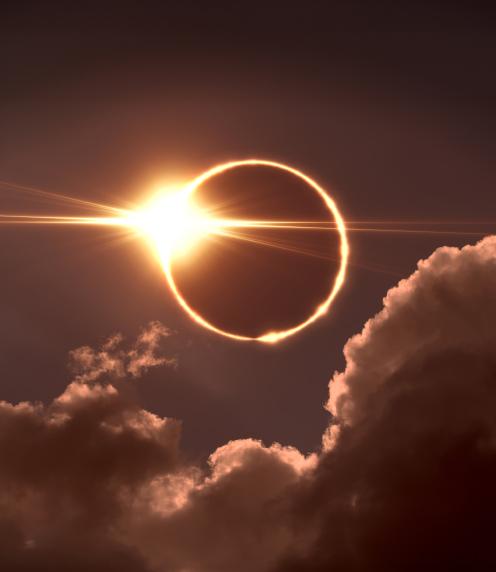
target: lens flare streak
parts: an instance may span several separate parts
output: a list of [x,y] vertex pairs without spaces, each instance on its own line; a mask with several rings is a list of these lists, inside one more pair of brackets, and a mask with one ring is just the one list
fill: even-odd
[[[0,213],[0,225],[49,225],[102,226],[122,228],[126,233],[147,238],[157,253],[169,285],[178,302],[194,321],[219,334],[238,340],[252,340],[275,343],[300,331],[327,312],[337,293],[344,282],[349,254],[347,233],[374,233],[427,235],[482,236],[495,230],[474,230],[474,226],[494,226],[494,222],[440,221],[348,221],[346,225],[334,202],[325,190],[312,179],[298,170],[283,164],[264,160],[251,159],[218,165],[207,171],[174,193],[161,193],[142,207],[135,209],[124,209],[72,197],[0,180],[0,191],[23,193],[54,204],[83,207],[99,214],[94,216],[73,216]],[[328,295],[307,319],[287,330],[268,332],[256,338],[247,337],[222,330],[207,321],[190,307],[175,284],[172,271],[172,262],[174,258],[185,254],[198,242],[207,237],[215,237],[247,242],[260,247],[277,249],[299,255],[336,261],[338,268],[334,282],[330,286]],[[285,171],[301,179],[320,196],[329,212],[329,219],[316,221],[267,219],[261,220],[226,218],[209,211],[198,208],[193,201],[195,192],[209,179],[230,169],[251,165],[262,165]],[[273,236],[275,230],[337,233],[340,243],[338,260],[323,252],[318,252]],[[387,269],[354,263],[374,271],[391,273]],[[270,237],[257,231],[271,230]],[[450,228],[464,226],[463,230]]]

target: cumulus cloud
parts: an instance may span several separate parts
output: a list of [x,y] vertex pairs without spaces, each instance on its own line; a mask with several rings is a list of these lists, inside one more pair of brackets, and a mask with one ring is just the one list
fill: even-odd
[[[178,454],[179,423],[171,419],[161,419],[126,400],[112,385],[74,383],[47,407],[26,403],[16,405],[0,404],[0,456],[8,461],[0,466],[0,526],[5,530],[0,545],[0,568],[12,570],[41,570],[63,565],[73,569],[148,571],[163,570],[231,570],[235,562],[238,570],[268,569],[290,546],[292,536],[283,514],[287,511],[288,491],[316,462],[316,456],[305,457],[295,449],[278,445],[267,447],[254,440],[233,441],[214,452],[205,469],[182,463]],[[69,563],[74,559],[80,562],[74,568]]]
[[175,363],[160,351],[160,340],[169,334],[165,327],[152,323],[129,348],[120,336],[111,337],[100,349],[82,348],[71,353],[75,379],[63,394],[47,406],[29,403],[0,405],[0,568],[13,571],[54,569],[153,572],[218,572],[419,571],[434,566],[441,570],[471,569],[488,570],[496,566],[492,537],[492,521],[496,506],[496,334],[496,238],[489,238],[474,246],[438,249],[429,259],[420,262],[418,270],[386,295],[383,310],[366,324],[362,333],[350,339],[345,348],[346,369],[331,378],[328,408],[332,415],[322,452],[306,456],[294,448],[247,439],[230,442],[213,452],[205,466],[185,462],[178,448],[180,422],[158,417],[129,401],[119,390],[118,379],[125,376],[138,377],[149,367]]
[[349,340],[344,349],[347,364],[345,372],[336,374],[330,385],[329,411],[345,424],[353,423],[367,414],[367,403],[370,396],[409,362],[451,350],[486,354],[494,351],[495,343],[496,303],[494,293],[496,289],[496,238],[490,237],[475,246],[468,246],[462,249],[444,247],[439,249],[427,260],[420,262],[416,272],[390,291],[385,298],[383,310],[366,324],[362,333]]
[[333,570],[370,571],[425,570],[493,569],[496,565],[492,536],[492,516],[496,509],[494,482],[496,469],[496,238],[491,236],[477,245],[463,248],[440,248],[427,260],[420,262],[416,272],[387,294],[382,311],[365,325],[363,332],[349,341],[345,348],[347,364],[345,372],[335,374],[331,381],[328,407],[334,417],[327,452],[322,455],[315,473],[294,498],[293,529],[296,536],[307,527],[316,530],[316,540],[302,552],[294,550],[275,569],[284,572]]
[[[249,439],[231,442],[212,453],[206,471],[186,469],[172,485],[172,494],[179,493],[180,501],[174,511],[167,506],[163,512],[155,495],[149,499],[152,509],[145,513],[149,516],[144,519],[135,511],[135,520],[129,529],[128,543],[134,541],[141,552],[146,554],[152,570],[218,572],[236,570],[243,572],[269,570],[292,546],[293,536],[287,516],[292,490],[302,477],[313,469],[316,461],[315,456],[306,457],[295,449],[276,444],[266,448],[258,441]],[[160,499],[166,497],[167,483],[152,492]]]
[[179,432],[180,427],[177,421],[159,418],[128,401],[112,386],[89,385],[73,382],[62,395],[46,407],[39,404],[24,403],[14,406],[4,402],[0,404],[0,521],[7,534],[0,537],[0,564],[2,569],[42,570],[68,558],[80,558],[94,569],[101,570],[115,569],[114,558],[124,563],[128,555],[131,562],[140,562],[141,558],[115,540],[112,530],[119,524],[122,513],[122,499],[133,495],[144,482],[173,469],[176,463]]

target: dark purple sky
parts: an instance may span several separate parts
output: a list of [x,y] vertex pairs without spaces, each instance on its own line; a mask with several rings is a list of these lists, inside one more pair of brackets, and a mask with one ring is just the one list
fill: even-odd
[[[218,163],[255,156],[288,164],[308,174],[331,193],[346,220],[384,229],[387,220],[420,233],[349,232],[351,255],[347,280],[327,316],[277,346],[236,342],[199,327],[179,308],[147,243],[104,227],[0,225],[0,570],[10,572],[394,572],[495,570],[494,517],[496,510],[496,241],[495,232],[496,26],[494,6],[480,2],[403,1],[249,2],[121,2],[9,2],[0,12],[0,212],[88,215],[74,206],[7,189],[2,180],[126,208],[142,204],[157,181],[188,181]],[[183,291],[211,320],[246,333],[300,318],[320,297],[335,269],[336,239],[329,247],[315,234],[304,247],[330,250],[331,260],[296,258],[251,248],[222,248],[206,242],[173,270]],[[321,215],[322,204],[297,183],[260,170],[232,175],[203,192],[235,208],[236,216]]]

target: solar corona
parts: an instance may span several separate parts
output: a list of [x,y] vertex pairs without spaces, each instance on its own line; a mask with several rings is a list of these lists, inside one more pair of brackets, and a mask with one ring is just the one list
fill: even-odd
[[[297,169],[281,163],[257,159],[240,160],[218,165],[205,172],[188,184],[180,194],[181,200],[174,199],[177,207],[168,211],[171,215],[176,210],[175,224],[159,225],[153,230],[153,223],[149,228],[159,254],[168,284],[178,302],[193,320],[202,326],[221,335],[238,340],[253,340],[269,343],[275,343],[302,330],[327,312],[344,282],[349,251],[344,220],[331,196],[315,181]],[[233,169],[251,166],[263,166],[284,171],[302,180],[308,187],[309,192],[317,193],[322,200],[329,214],[327,231],[340,233],[340,259],[334,281],[329,285],[328,294],[306,319],[287,329],[270,331],[256,337],[245,336],[222,329],[207,320],[190,306],[187,299],[182,295],[175,282],[172,269],[175,251],[186,248],[207,234],[215,234],[229,238],[232,229],[247,228],[313,228],[312,223],[303,221],[255,220],[227,219],[205,216],[194,209],[194,196],[201,191],[203,184],[221,174]],[[167,199],[161,203],[167,218]],[[156,216],[157,204],[150,209]],[[173,236],[169,236],[169,229],[173,229]],[[149,226],[145,222],[145,229]]]

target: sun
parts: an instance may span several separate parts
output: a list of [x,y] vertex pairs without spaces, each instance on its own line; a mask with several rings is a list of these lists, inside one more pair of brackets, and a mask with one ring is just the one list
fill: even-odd
[[173,257],[185,255],[202,239],[213,231],[213,220],[206,211],[201,209],[195,204],[190,189],[184,188],[179,190],[175,189],[164,189],[159,192],[141,209],[131,214],[131,225],[150,240],[163,263],[168,264]]

